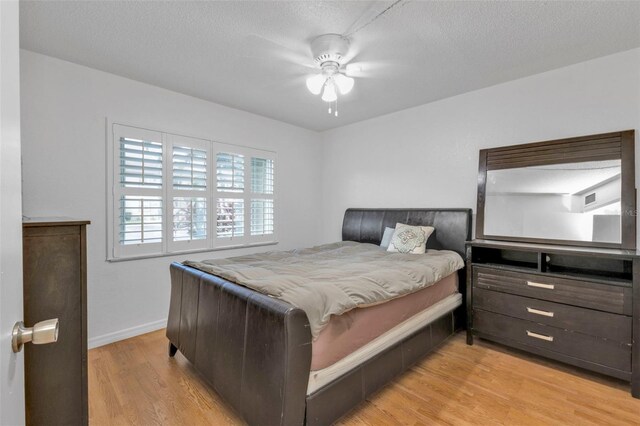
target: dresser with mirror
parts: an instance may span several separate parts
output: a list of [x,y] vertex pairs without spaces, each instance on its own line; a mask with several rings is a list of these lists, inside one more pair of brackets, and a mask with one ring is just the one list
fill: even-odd
[[467,243],[467,307],[468,311],[467,344],[473,344],[474,338],[486,339],[532,353],[627,381],[631,384],[631,395],[640,399],[640,258],[636,251],[635,133],[624,131],[481,150],[478,181],[478,201],[476,221],[476,239]]

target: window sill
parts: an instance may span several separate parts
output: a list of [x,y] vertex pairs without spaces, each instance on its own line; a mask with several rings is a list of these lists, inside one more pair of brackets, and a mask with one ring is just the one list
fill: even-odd
[[258,247],[276,245],[280,242],[277,241],[271,241],[267,242],[232,245],[221,247],[191,250],[187,250],[175,252],[144,255],[123,257],[117,258],[109,257],[105,260],[108,262],[114,263],[135,260],[139,260],[152,258],[167,257],[173,256],[173,257],[197,253],[212,252]]

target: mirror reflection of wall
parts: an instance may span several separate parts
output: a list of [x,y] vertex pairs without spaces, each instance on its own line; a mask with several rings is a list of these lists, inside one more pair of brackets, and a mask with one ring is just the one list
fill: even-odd
[[615,243],[621,243],[621,160],[616,160],[599,161],[536,166],[495,170],[489,170],[487,174],[485,208],[485,235],[500,235],[504,236]]

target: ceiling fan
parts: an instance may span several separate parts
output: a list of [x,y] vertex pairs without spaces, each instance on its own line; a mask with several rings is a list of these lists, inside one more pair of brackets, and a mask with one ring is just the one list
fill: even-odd
[[328,113],[338,116],[337,102],[338,94],[345,95],[352,91],[354,85],[353,72],[357,73],[362,70],[359,64],[347,64],[350,44],[349,37],[368,26],[395,7],[404,5],[407,0],[396,0],[388,4],[379,5],[375,1],[359,19],[354,22],[344,34],[327,34],[321,35],[312,40],[310,46],[313,59],[320,69],[318,73],[307,78],[306,85],[309,91],[315,95],[321,95],[322,100],[333,105],[328,107]]
[[[307,78],[306,85],[309,91],[315,95],[321,95],[322,100],[329,103],[337,103],[338,93],[342,95],[346,95],[353,89],[354,83],[354,79],[347,75],[347,69],[344,67],[350,43],[348,38],[338,34],[326,34],[315,38],[311,43],[311,50],[314,61],[320,68],[320,73],[314,75]],[[329,107],[328,112],[338,116],[337,104],[333,107]]]
[[[350,62],[357,54],[351,46],[352,36],[367,27],[394,8],[399,8],[410,0],[394,0],[390,2],[372,2],[358,19],[352,23],[344,33],[340,34],[333,33],[325,34],[316,37],[307,45],[291,40],[273,40],[257,34],[249,35],[242,50],[243,56],[252,60],[252,68],[257,67],[254,58],[277,58],[288,63],[286,70],[291,75],[290,82],[301,83],[306,79],[306,87],[313,95],[319,95],[323,101],[329,103],[328,113],[338,117],[337,103],[339,96],[345,95],[352,91],[355,83],[354,77],[366,77],[376,67],[376,75],[380,74],[379,69],[380,65],[373,63]],[[281,63],[273,60],[263,60],[258,65],[263,67],[272,65],[274,71],[282,72]],[[311,57],[309,57],[309,47],[311,52]]]

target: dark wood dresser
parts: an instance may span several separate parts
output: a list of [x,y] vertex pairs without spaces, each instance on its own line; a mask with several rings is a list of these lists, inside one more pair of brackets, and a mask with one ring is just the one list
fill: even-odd
[[86,262],[86,226],[91,222],[64,218],[43,218],[39,219],[24,219],[23,225],[24,311],[25,323],[31,325],[43,320],[59,318],[59,334],[57,343],[45,345],[25,345],[25,378],[26,420],[28,425],[88,425],[87,380],[87,331],[86,298],[87,271]]
[[634,250],[591,248],[482,240],[467,243],[467,270],[468,343],[472,344],[476,336],[631,382],[632,395],[640,399],[640,259]]

